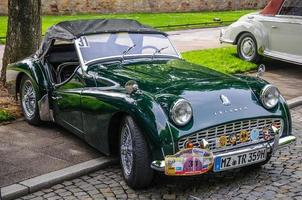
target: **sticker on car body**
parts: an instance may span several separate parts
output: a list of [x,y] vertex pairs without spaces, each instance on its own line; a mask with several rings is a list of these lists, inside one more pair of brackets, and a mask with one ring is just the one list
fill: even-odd
[[172,156],[166,156],[165,161],[165,174],[171,176],[176,176],[197,175],[202,174],[207,172],[211,169],[212,169],[214,159],[213,158],[213,154],[209,150],[196,148],[190,148],[192,149],[187,149],[183,150]]

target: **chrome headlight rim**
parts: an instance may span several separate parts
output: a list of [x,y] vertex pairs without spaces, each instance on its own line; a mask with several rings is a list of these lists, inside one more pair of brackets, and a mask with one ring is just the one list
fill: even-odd
[[[262,105],[267,109],[272,109],[274,108],[279,104],[280,100],[280,96],[281,96],[280,92],[277,87],[276,87],[273,85],[269,84],[265,86],[261,91],[260,97]],[[267,93],[268,92],[272,89],[275,89],[278,93],[278,94],[276,98],[276,103],[272,105],[268,105],[267,99],[265,98]]]
[[[170,117],[175,125],[180,126],[184,126],[188,124],[191,120],[193,116],[193,110],[191,105],[188,100],[183,99],[179,99],[175,101],[174,101],[170,109]],[[187,104],[187,107],[188,105],[190,110],[190,114],[189,118],[185,121],[181,122],[176,118],[176,114],[175,111],[177,107],[181,105],[182,104]]]

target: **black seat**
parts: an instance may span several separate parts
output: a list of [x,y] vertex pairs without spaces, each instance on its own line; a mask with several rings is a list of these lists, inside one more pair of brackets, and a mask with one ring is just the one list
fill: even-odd
[[57,84],[64,82],[66,80],[72,75],[79,64],[78,58],[74,47],[73,44],[62,44],[58,45],[54,45],[50,50],[48,54],[45,58],[46,58],[46,62],[50,70],[53,77],[53,81]]

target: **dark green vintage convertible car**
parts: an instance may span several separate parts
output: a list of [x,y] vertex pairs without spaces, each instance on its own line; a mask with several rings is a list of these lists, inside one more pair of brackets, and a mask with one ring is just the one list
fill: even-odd
[[211,171],[218,172],[249,165],[256,166],[266,164],[276,150],[295,141],[295,137],[291,135],[291,117],[287,104],[277,89],[260,78],[241,75],[231,75],[223,74],[207,68],[186,62],[173,46],[166,34],[132,20],[100,20],[66,21],[53,26],[49,29],[39,50],[29,58],[8,66],[7,86],[20,99],[25,118],[30,124],[37,125],[44,121],[51,121],[59,124],[85,140],[91,145],[106,155],[119,154],[124,178],[131,187],[140,188],[148,186],[151,182],[155,171],[161,171],[170,176],[185,176],[202,174]]

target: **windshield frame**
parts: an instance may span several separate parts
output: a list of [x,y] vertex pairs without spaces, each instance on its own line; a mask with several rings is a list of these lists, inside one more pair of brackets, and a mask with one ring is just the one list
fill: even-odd
[[[110,60],[114,60],[123,59],[123,55],[113,56],[104,57],[100,58],[93,59],[86,62],[85,62],[82,54],[81,51],[79,43],[80,43],[80,38],[75,38],[74,41],[75,48],[81,65],[83,70],[86,71],[87,71],[88,65],[92,64],[93,63],[106,61]],[[150,53],[151,54],[134,54],[124,55],[125,60],[126,59],[133,58],[133,59],[138,58],[144,58],[142,57],[150,58],[154,57],[154,58],[158,57],[163,58],[163,57],[170,58],[175,58],[182,59],[182,57],[180,53],[177,49],[174,44],[168,36],[164,35],[167,38],[175,52],[176,52],[176,55],[168,54],[158,54],[154,55]]]

